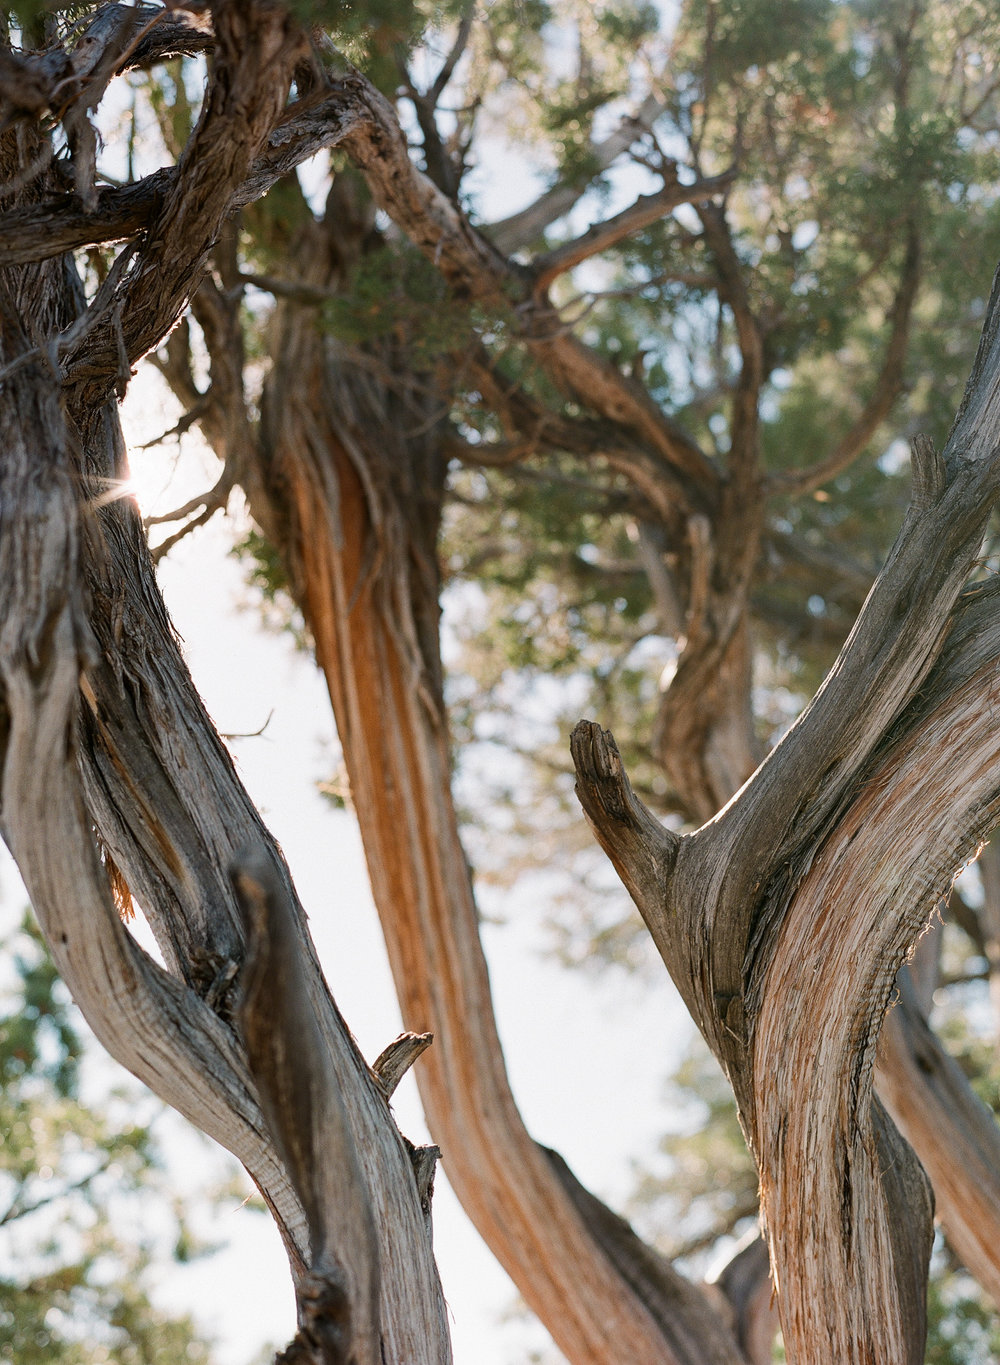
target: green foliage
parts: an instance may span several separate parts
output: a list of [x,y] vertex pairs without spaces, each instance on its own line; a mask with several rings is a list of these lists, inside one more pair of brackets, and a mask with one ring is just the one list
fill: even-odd
[[714,77],[726,79],[740,75],[755,67],[776,66],[815,47],[825,34],[834,5],[832,0],[791,0],[777,5],[773,0],[730,0],[725,5],[713,0],[699,0],[686,8],[685,28],[695,42],[704,42],[706,61]]
[[374,250],[362,257],[346,281],[343,293],[323,307],[322,324],[334,335],[348,344],[361,345],[367,342],[391,341],[406,353],[409,362],[416,370],[425,370],[446,355],[468,343],[471,331],[468,308],[452,299],[439,272],[415,248],[404,246],[394,251]]
[[932,1259],[932,1271],[928,1286],[928,1338],[924,1365],[990,1365],[1000,1357],[1000,1330],[995,1313],[972,1278],[952,1261],[945,1246],[939,1241]]
[[[998,207],[991,161],[998,120],[994,93],[1000,17],[985,5],[906,7],[808,0],[792,5],[766,0],[723,5],[700,0],[684,6],[671,58],[672,101],[655,129],[659,148],[708,174],[739,161],[740,174],[725,206],[755,313],[767,324],[766,363],[770,373],[761,401],[762,462],[773,472],[822,461],[849,432],[875,391],[906,259],[907,231],[921,238],[922,278],[903,377],[905,408],[876,432],[864,457],[829,487],[805,498],[773,502],[773,537],[762,559],[754,602],[759,674],[768,690],[758,694],[761,737],[766,743],[818,684],[851,624],[898,525],[909,487],[905,445],[877,464],[892,439],[923,431],[943,443],[971,362],[993,259]],[[490,619],[479,647],[466,638],[464,664],[482,680],[480,659],[491,654],[526,677],[586,676],[590,703],[600,700],[595,668],[615,669],[630,625],[632,658],[642,658],[638,629],[657,630],[642,564],[627,534],[630,511],[607,517],[609,482],[592,463],[577,465],[571,493],[558,460],[522,476],[485,472],[482,494],[460,503],[447,548],[453,572],[487,584]],[[565,285],[591,300],[577,329],[582,339],[623,371],[641,373],[656,401],[725,466],[730,440],[729,407],[740,361],[730,307],[717,300],[713,258],[693,212],[685,210],[637,234]],[[626,87],[624,43],[617,52],[546,87],[546,112],[534,135],[559,144],[557,159],[566,165],[565,124],[578,108],[583,148],[602,106],[588,97]],[[645,701],[630,713],[628,699],[655,690],[663,649],[649,648],[644,688],[621,688],[607,717],[618,733],[648,739],[652,711]],[[505,343],[498,365],[542,401],[572,416],[572,407],[535,382],[529,366]],[[586,52],[585,26],[574,5],[552,6],[550,30],[561,23],[564,49]],[[462,406],[461,418],[490,439],[490,416]],[[602,538],[579,514],[604,500]],[[584,585],[581,551],[596,546]],[[522,78],[534,90],[539,80],[532,67]],[[464,566],[458,543],[475,547]]]
[[187,91],[185,59],[179,58],[165,64],[154,79],[138,77],[137,82],[147,95],[165,144],[171,155],[178,158],[194,126],[196,111]]
[[251,601],[264,625],[270,630],[290,632],[298,649],[309,648],[309,637],[301,613],[292,598],[285,568],[273,544],[255,528],[251,527],[233,547],[232,554],[243,563]]
[[584,184],[592,180],[596,170],[590,142],[603,116],[632,93],[635,60],[648,42],[654,44],[661,16],[657,5],[629,0],[496,0],[483,10],[482,23],[472,37],[472,57],[466,78],[464,100],[483,106],[484,126],[502,128],[505,139],[517,141],[520,156],[529,164],[534,158],[547,176]]
[[397,41],[424,20],[419,9],[411,0],[382,0],[376,5],[360,3],[356,0],[289,0],[288,9],[303,24],[325,28],[343,40],[362,36],[376,43],[386,44]]
[[94,4],[61,4],[54,0],[18,0],[9,5],[0,20],[12,20],[20,30],[24,47],[40,46],[45,42],[47,24],[57,22],[62,25],[71,23],[94,8]]
[[184,1361],[194,1365],[210,1365],[211,1351],[188,1318],[166,1315],[150,1300],[150,1265],[165,1235],[188,1255],[202,1252],[178,1212],[164,1175],[151,1125],[125,1116],[137,1106],[120,1093],[109,1094],[100,1110],[81,1100],[81,1066],[85,1052],[83,1029],[31,920],[26,916],[18,932],[1,945],[12,958],[17,985],[8,993],[0,1020],[0,1277],[0,1365],[153,1365],[154,1361]]

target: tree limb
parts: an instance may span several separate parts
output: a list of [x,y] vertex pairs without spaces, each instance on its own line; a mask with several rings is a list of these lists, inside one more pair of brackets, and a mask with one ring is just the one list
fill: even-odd
[[1000,1305],[1000,1253],[994,1233],[1000,1214],[1000,1127],[994,1114],[979,1100],[958,1064],[944,1049],[919,1008],[909,971],[904,967],[897,979],[897,993],[880,1035],[877,1074],[878,1092],[904,1135],[917,1152],[934,1186],[936,1213],[955,1252],[996,1305]]
[[736,1322],[736,1336],[751,1365],[772,1365],[774,1340],[779,1324],[770,1272],[770,1264],[767,1243],[755,1232],[748,1244],[742,1245],[714,1282],[729,1304]]
[[590,1234],[651,1311],[661,1328],[668,1353],[664,1361],[695,1359],[702,1365],[749,1365],[751,1359],[740,1350],[730,1332],[723,1327],[720,1317],[711,1312],[709,1292],[682,1277],[668,1261],[640,1239],[626,1220],[612,1211],[581,1184],[563,1159],[554,1150],[543,1148],[543,1152],[580,1215]]
[[592,722],[580,721],[572,733],[570,746],[577,777],[576,791],[585,813],[599,841],[618,871],[649,927],[663,913],[669,881],[680,844],[678,837],[657,821],[634,794],[625,772],[613,736]]
[[757,480],[760,391],[766,375],[762,329],[752,306],[743,267],[734,246],[724,207],[713,203],[699,203],[698,208],[706,243],[714,258],[720,284],[720,296],[729,306],[733,314],[741,360],[740,374],[733,394],[729,462],[734,480],[740,489],[739,502],[744,503],[747,486]]
[[[507,255],[511,255],[540,236],[546,228],[569,212],[591,186],[589,180],[584,183],[577,181],[562,181],[543,193],[533,204],[513,215],[485,226],[484,230],[500,251]],[[659,94],[649,94],[633,114],[626,116],[608,138],[590,149],[590,158],[596,175],[607,169],[640,138],[646,134],[666,106],[666,101]]]
[[644,916],[678,988],[730,1077],[759,1170],[786,1349],[792,1361],[810,1359],[816,1340],[829,1341],[832,1357],[898,1364],[923,1360],[924,1279],[931,1235],[931,1204],[926,1178],[871,1093],[875,1042],[897,969],[957,866],[995,822],[1000,805],[1000,738],[985,720],[1000,702],[1000,634],[982,624],[994,594],[978,589],[955,608],[1000,485],[1000,284],[995,283],[977,359],[943,457],[917,441],[914,502],[895,545],[834,668],[803,715],[719,816],[677,845],[666,895],[657,886],[660,840],[621,839],[623,796],[588,810],[627,884],[645,897]]
[[[98,188],[94,211],[89,214],[77,196],[69,194],[44,198],[40,203],[5,213],[0,221],[0,266],[44,260],[77,248],[126,239],[144,230],[167,200],[180,194],[178,166],[156,171],[131,185]],[[267,137],[266,143],[226,202],[229,214],[262,197],[274,183],[317,152],[337,144],[359,116],[334,86],[327,94],[292,104]]]
[[[5,714],[0,813],[4,837],[16,859],[59,971],[97,1036],[119,1060],[181,1112],[237,1154],[269,1195],[286,1237],[294,1245],[304,1234],[302,1209],[269,1148],[250,1078],[226,1026],[190,989],[157,966],[137,946],[121,924],[99,861],[72,763],[80,673],[93,660],[94,640],[85,623],[77,578],[80,534],[77,496],[70,472],[69,442],[58,398],[46,375],[28,370],[18,377],[0,410],[5,453],[0,474],[4,520],[0,559],[6,589],[0,614],[0,688]],[[0,326],[10,319],[9,305],[0,310]]]
[[554,279],[582,262],[606,250],[638,231],[656,222],[681,204],[692,203],[724,191],[737,175],[734,168],[718,176],[697,180],[692,184],[671,183],[655,193],[639,197],[633,204],[610,218],[595,224],[580,236],[534,258],[531,267],[539,290],[547,289]]
[[507,314],[514,299],[519,333],[559,386],[603,418],[632,429],[656,456],[675,468],[691,487],[694,495],[710,502],[718,490],[718,474],[693,439],[658,408],[642,385],[623,374],[567,332],[552,305],[533,297],[529,272],[505,259],[488,239],[476,231],[455,204],[414,167],[394,110],[370,82],[359,75],[353,77],[355,97],[367,113],[341,142],[364,174],[374,199],[439,270],[459,298],[469,298]]
[[912,217],[907,224],[906,248],[895,297],[889,312],[890,332],[875,386],[862,411],[848,431],[825,459],[807,469],[772,474],[767,481],[770,492],[800,496],[821,487],[846,469],[858,458],[881,424],[889,415],[901,390],[912,315],[921,277],[921,247],[919,231]]
[[100,397],[104,375],[118,371],[118,350],[123,349],[130,365],[162,340],[196,286],[207,255],[233,207],[234,197],[263,149],[286,104],[293,70],[305,47],[302,32],[280,8],[264,4],[238,5],[232,0],[217,0],[213,10],[216,44],[211,76],[199,120],[180,157],[175,178],[157,210],[131,269],[116,291],[115,304],[122,320],[120,348],[100,324],[68,368],[68,384],[85,383],[91,402]]
[[299,1292],[301,1338],[325,1343],[318,1359],[363,1365],[382,1365],[378,1299],[380,1271],[377,1236],[361,1163],[326,1045],[311,1007],[293,910],[266,848],[256,847],[239,852],[229,871],[246,926],[247,952],[240,976],[239,1026],[270,1133],[305,1210],[310,1236],[310,1266],[306,1292]]

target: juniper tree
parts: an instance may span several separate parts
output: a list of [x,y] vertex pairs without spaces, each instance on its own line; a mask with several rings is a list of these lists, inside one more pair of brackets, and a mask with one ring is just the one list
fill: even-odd
[[[406,1145],[385,1104],[400,1069],[435,1035],[416,1068],[424,1107],[456,1193],[570,1360],[762,1360],[770,1354],[766,1257],[758,1246],[712,1297],[648,1248],[524,1130],[507,1085],[452,790],[452,750],[437,632],[444,573],[486,580],[518,662],[548,672],[590,671],[606,708],[639,720],[627,749],[667,824],[638,799],[607,730],[582,721],[571,742],[579,797],[697,1024],[726,1071],[759,1178],[770,1269],[788,1359],[921,1360],[932,1214],[931,1182],[873,1091],[875,1047],[899,969],[951,880],[997,820],[997,758],[991,730],[994,586],[980,559],[994,493],[996,310],[980,260],[991,230],[996,18],[986,5],[688,4],[663,36],[654,8],[565,5],[325,6],[94,7],[20,19],[4,54],[3,386],[2,823],[61,971],[107,1047],[245,1162],[285,1236],[300,1303],[299,1351],[312,1360],[446,1360],[448,1339],[426,1229],[435,1151]],[[300,608],[325,675],[409,1038],[367,1068],[325,989],[287,873],[200,706],[169,631],[134,505],[107,495],[126,470],[114,403],[148,353],[222,461],[218,485],[177,517],[179,531],[207,519],[240,487],[257,525],[255,542]],[[953,1160],[960,1139],[995,1153],[996,1127],[909,1007],[895,1011],[879,1082],[933,1180],[941,1221],[974,1274],[996,1292],[996,1161]],[[169,163],[118,186],[100,179],[91,117],[112,77],[154,71],[145,89]],[[496,142],[499,117],[548,171],[549,183],[528,206],[484,222],[469,172]],[[754,724],[753,668],[779,665],[802,690],[827,667],[853,615],[858,621],[808,707],[768,754],[775,726]],[[115,918],[115,897],[136,899],[158,936],[167,971],[144,959]],[[622,663],[648,637],[673,641],[673,674],[660,688]],[[900,479],[869,461],[912,436],[911,506],[900,514]],[[317,152],[330,152],[326,205],[311,203],[294,169]],[[208,54],[203,98],[183,65]],[[90,249],[89,293],[70,252]]]

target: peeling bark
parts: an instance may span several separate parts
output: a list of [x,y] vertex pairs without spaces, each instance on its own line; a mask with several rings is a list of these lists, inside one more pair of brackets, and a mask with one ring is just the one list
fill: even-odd
[[[448,1177],[470,1217],[561,1347],[573,1362],[737,1360],[739,1351],[724,1326],[706,1317],[697,1340],[661,1319],[588,1229],[549,1162],[525,1132],[509,1089],[493,1015],[470,878],[452,806],[447,728],[442,699],[437,633],[439,583],[434,548],[444,474],[435,431],[407,444],[401,434],[414,425],[414,408],[386,408],[393,398],[308,329],[287,316],[265,405],[263,466],[285,539],[281,543],[328,683],[405,1025],[416,1032],[432,1029],[436,1040],[417,1072],[423,1104]],[[676,1301],[699,1291],[681,1280]]]
[[[125,469],[120,434],[106,399],[127,384],[130,365],[171,328],[234,212],[317,147],[342,145],[362,170],[374,199],[437,267],[455,295],[515,319],[520,338],[557,387],[591,414],[574,426],[545,413],[550,438],[622,471],[674,541],[680,572],[659,585],[665,618],[684,616],[685,643],[660,721],[659,748],[680,798],[703,827],[684,839],[667,833],[633,797],[610,737],[587,725],[573,739],[582,800],[695,1017],[728,1071],[758,1165],[788,1359],[853,1359],[894,1364],[920,1360],[931,1211],[926,1179],[871,1092],[875,1045],[896,970],[955,865],[998,816],[1000,752],[984,731],[1000,649],[975,599],[955,606],[996,492],[1000,347],[995,295],[967,396],[945,455],[915,444],[913,505],[897,544],[836,666],[804,717],[717,818],[757,762],[749,721],[748,601],[764,513],[756,424],[767,348],[717,196],[727,177],[683,188],[699,210],[720,296],[733,310],[741,360],[726,473],[628,377],[577,341],[544,293],[558,273],[676,202],[668,188],[524,269],[501,254],[573,202],[565,186],[487,236],[476,231],[448,193],[415,168],[392,107],[356,72],[287,102],[305,40],[278,5],[220,3],[212,8],[212,77],[201,119],[177,166],[130,188],[95,191],[87,105],[69,111],[75,193],[56,192],[34,124],[64,73],[60,57],[0,66],[0,87],[16,110],[24,192],[0,231],[0,262],[52,262],[6,273],[1,304],[6,455],[0,478],[0,575],[14,588],[0,608],[0,814],[63,972],[109,1049],[242,1158],[274,1210],[293,1264],[302,1327],[285,1360],[445,1361],[449,1347],[426,1224],[437,1148],[407,1149],[387,1114],[386,1095],[426,1035],[386,1051],[372,1076],[357,1053],[322,980],[287,873],[234,775],[182,668],[131,507],[89,507]],[[417,1076],[454,1186],[524,1293],[574,1362],[763,1360],[768,1314],[760,1310],[760,1252],[742,1298],[734,1267],[728,1307],[679,1277],[526,1135],[507,1086],[453,804],[438,652],[436,538],[448,441],[405,356],[380,356],[394,382],[381,385],[286,308],[257,441],[245,407],[237,333],[238,261],[218,250],[219,279],[194,304],[214,359],[210,394],[187,393],[226,464],[220,489],[242,479],[261,523],[283,551],[327,676],[407,1025],[438,1035]],[[912,221],[887,349],[872,399],[840,447],[797,481],[805,489],[852,458],[893,403],[919,277],[919,244]],[[127,48],[139,10],[106,6],[107,49],[73,56],[95,91],[114,68],[205,37],[175,30],[159,46]],[[133,239],[86,313],[61,250],[124,237]],[[107,859],[149,913],[169,970],[154,969],[120,926],[106,881]],[[357,223],[335,245],[325,241],[289,299],[326,298]],[[536,448],[537,408],[522,393],[505,397],[515,453]],[[974,1261],[992,1273],[963,1188],[939,1178]],[[598,152],[611,156],[636,135],[626,124]],[[913,1121],[908,1129],[933,1155],[934,1137]],[[317,1154],[329,1136],[338,1156],[327,1168]],[[281,978],[289,987],[274,1001],[263,984]]]
[[[99,363],[79,382],[80,342],[102,349],[107,292],[88,317],[71,261],[58,259],[0,275],[0,447],[0,577],[0,827],[18,863],[57,966],[97,1036],[117,1059],[242,1160],[276,1216],[296,1282],[303,1330],[292,1351],[298,1360],[444,1365],[450,1358],[448,1331],[427,1225],[428,1182],[418,1183],[408,1147],[394,1125],[383,1091],[364,1063],[330,998],[281,857],[243,790],[186,673],[157,590],[135,507],[111,493],[126,472],[115,406],[94,399],[108,388]],[[314,1042],[307,1056],[283,1054],[284,1067],[269,1066],[266,1046],[247,1049],[232,1024],[232,982],[262,960],[258,934],[247,964],[242,918],[225,871],[236,850],[249,843],[263,852],[269,902],[280,905],[283,961],[294,964],[295,990],[285,1003]],[[271,38],[288,23],[276,6],[215,6],[216,34],[235,20],[242,99],[263,96],[265,126],[284,102],[286,76]],[[192,259],[185,263],[169,227],[153,250],[166,272],[117,340],[132,336],[131,326],[172,325],[200,247],[190,219]],[[120,920],[109,883],[109,856],[119,894],[125,884],[147,903],[168,963],[166,972],[139,949]],[[280,1099],[298,1095],[313,1150],[336,1130],[343,1141],[320,1162],[298,1159]],[[7,133],[0,140],[0,164],[16,166],[32,154],[31,139]],[[233,188],[221,179],[197,231],[209,235]],[[369,1236],[369,1262],[355,1255],[360,1207]],[[220,55],[214,73],[223,86],[231,73]],[[228,115],[205,119],[221,137]],[[57,362],[77,345],[69,372]],[[51,188],[32,181],[30,197]]]
[[[922,1014],[910,976],[905,970],[899,976],[897,992],[880,1034],[877,1075],[878,1092],[903,1135],[917,1151],[933,1185],[937,1213],[953,1250],[996,1304],[1000,1306],[1000,1250],[994,1233],[1000,1216],[1000,1129],[993,1113],[977,1098],[955,1060],[945,1051]],[[948,1144],[941,1143],[941,1133],[948,1133]]]
[[918,445],[913,506],[894,548],[837,663],[811,705],[729,806],[699,832],[681,838],[653,828],[629,788],[612,742],[595,727],[581,722],[573,743],[583,807],[636,900],[670,971],[734,1086],[743,1126],[760,1168],[762,1206],[788,1359],[809,1360],[817,1339],[830,1343],[830,1359],[917,1363],[923,1358],[924,1288],[932,1219],[930,1184],[872,1094],[875,1045],[897,970],[960,862],[991,827],[1000,806],[1000,750],[986,721],[996,704],[996,632],[974,631],[956,601],[974,559],[997,488],[998,304],[995,290],[976,367],[944,456]]

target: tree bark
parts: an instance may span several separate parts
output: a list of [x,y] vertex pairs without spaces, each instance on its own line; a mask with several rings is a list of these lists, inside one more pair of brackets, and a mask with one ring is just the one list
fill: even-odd
[[1000,331],[995,287],[977,361],[945,454],[917,443],[913,502],[900,536],[837,663],[811,705],[725,811],[692,836],[672,836],[644,812],[627,785],[615,748],[597,727],[582,722],[573,741],[581,799],[597,834],[636,900],[671,973],[734,1086],[743,1126],[760,1168],[762,1200],[786,1350],[791,1361],[812,1359],[816,1341],[829,1342],[829,1358],[892,1362],[923,1359],[924,1281],[930,1246],[931,1199],[924,1173],[871,1094],[875,1044],[897,969],[960,862],[987,832],[1000,803],[1000,750],[986,721],[996,700],[997,632],[970,628],[977,601],[955,605],[978,548],[997,489],[996,445],[1000,432]]
[[[127,383],[129,365],[172,326],[229,214],[316,147],[341,143],[364,171],[373,196],[461,296],[514,317],[519,337],[558,388],[593,414],[594,450],[625,475],[664,525],[689,527],[686,642],[660,727],[663,761],[696,818],[707,821],[753,768],[746,611],[763,509],[756,467],[763,338],[721,210],[705,203],[721,182],[690,185],[734,320],[741,354],[727,475],[630,379],[574,338],[544,293],[554,271],[672,199],[640,204],[528,270],[509,261],[413,163],[391,106],[357,73],[329,82],[319,98],[285,103],[304,40],[277,5],[213,5],[214,70],[202,117],[176,168],[122,191],[95,191],[84,96],[73,103],[75,195],[54,200],[37,174],[0,249],[0,261],[44,260],[71,245],[148,232],[120,257],[86,316],[62,265],[9,275],[3,377],[13,397],[2,568],[15,588],[1,623],[3,818],[64,971],[110,1047],[242,1156],[274,1209],[291,1255],[302,1315],[297,1359],[444,1359],[447,1338],[424,1226],[433,1153],[407,1154],[322,982],[285,869],[235,780],[179,663],[130,508],[79,511],[79,488],[102,495],[124,468],[119,433],[104,400]],[[997,811],[996,754],[974,752],[997,652],[988,629],[972,640],[973,603],[952,611],[994,496],[999,346],[994,298],[980,355],[945,460],[918,446],[913,511],[840,661],[798,725],[723,813],[687,839],[673,839],[634,801],[605,736],[585,727],[574,745],[585,803],[701,1027],[728,1070],[758,1163],[789,1359],[829,1339],[834,1359],[918,1360],[930,1211],[923,1176],[870,1092],[874,1047],[892,978],[929,901]],[[386,349],[384,385],[286,312],[254,461],[235,468],[250,439],[238,352],[213,351],[213,395],[233,404],[205,415],[230,480],[243,476],[261,523],[284,550],[328,680],[407,1022],[440,1035],[422,1069],[425,1102],[456,1187],[526,1294],[574,1360],[735,1360],[750,1337],[727,1323],[525,1135],[506,1083],[453,806],[437,640],[436,536],[444,477],[441,432],[406,358]],[[912,221],[906,265],[872,423],[885,414],[897,384],[920,263]],[[153,970],[111,914],[105,871],[146,905],[171,972]],[[13,66],[21,125],[42,110],[66,71],[50,60]],[[338,1203],[315,1159],[327,1132],[358,1197]],[[289,983],[294,1000],[275,1010],[259,984],[271,972]],[[101,12],[116,42],[136,11],[116,5]],[[312,1039],[291,1075],[282,1064],[295,1035]],[[69,888],[77,887],[84,942],[65,912]],[[79,44],[65,69],[96,81]],[[41,830],[63,852],[49,861],[33,841]],[[557,193],[528,215],[535,226],[562,201]],[[49,801],[58,772],[75,763],[80,771]],[[498,226],[494,243],[524,230],[529,218]],[[9,321],[26,310],[36,330],[26,339]],[[43,392],[65,388],[65,414]]]
[[[0,273],[0,447],[0,576],[6,585],[0,610],[0,827],[17,861],[57,966],[96,1034],[114,1056],[243,1161],[274,1213],[288,1250],[301,1315],[296,1361],[444,1365],[450,1358],[447,1322],[430,1244],[426,1161],[406,1146],[389,1112],[385,1092],[366,1066],[328,994],[281,856],[250,804],[186,674],[157,589],[136,508],[118,489],[127,472],[115,405],[102,399],[114,382],[101,357],[105,300],[87,313],[71,260],[57,259]],[[259,1035],[278,1040],[273,1018],[261,1029],[260,972],[278,964],[293,992],[284,1037],[308,1027],[313,1046],[269,1054]],[[163,971],[136,945],[119,918],[111,886],[122,900],[133,887],[146,901],[170,970]],[[189,278],[183,273],[156,280],[159,292],[127,324],[111,322],[126,355],[133,326],[171,325]],[[0,140],[0,164],[17,173],[38,149],[29,136],[6,131]],[[262,887],[270,917],[251,916],[250,953],[228,867],[234,867],[244,905]],[[286,1097],[294,1095],[313,1155],[323,1146],[323,1161],[300,1158],[288,1123]],[[281,83],[280,61],[264,41],[271,74],[244,79]],[[233,978],[241,984],[240,1028],[233,1024]],[[234,60],[253,64],[252,35]],[[168,251],[175,239],[166,226],[155,250]],[[83,360],[89,335],[96,363]],[[268,27],[281,13],[266,4]]]
[[[661,1262],[656,1267],[657,1295],[632,1279],[617,1247],[603,1244],[546,1158],[526,1133],[511,1096],[495,1025],[469,871],[456,827],[438,645],[439,585],[435,546],[445,475],[435,423],[420,421],[420,383],[400,396],[355,366],[296,311],[279,310],[274,369],[262,407],[261,477],[279,544],[326,676],[406,1028],[434,1033],[436,1042],[417,1072],[423,1104],[449,1180],[478,1229],[567,1356],[575,1362],[739,1360],[741,1353],[724,1322],[707,1310],[703,1294]],[[406,376],[389,353],[381,358],[385,371]],[[411,428],[425,428],[422,437],[406,439]]]
[[[995,1232],[1000,1215],[1000,1133],[995,1116],[975,1095],[955,1060],[944,1050],[922,1014],[909,973],[903,971],[897,982],[897,997],[888,1012],[879,1040],[877,1089],[904,1137],[917,1151],[933,1185],[938,1214],[953,1250],[996,1304],[1000,1305],[1000,1257]],[[950,1135],[947,1145],[939,1141],[942,1131]]]

